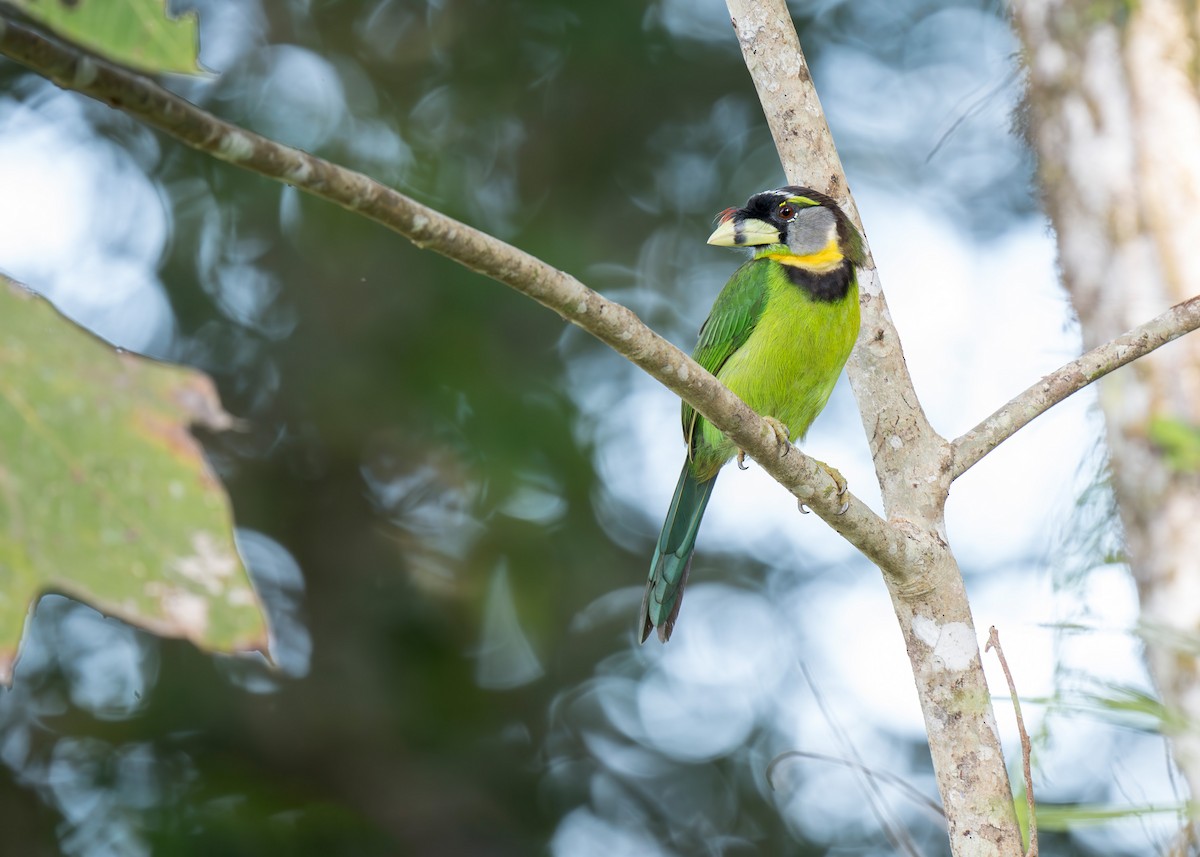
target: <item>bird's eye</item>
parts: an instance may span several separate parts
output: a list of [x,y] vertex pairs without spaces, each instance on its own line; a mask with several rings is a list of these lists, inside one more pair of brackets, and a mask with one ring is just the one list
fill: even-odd
[[790,220],[795,214],[795,209],[791,206],[783,203],[779,208],[778,215],[781,219]]

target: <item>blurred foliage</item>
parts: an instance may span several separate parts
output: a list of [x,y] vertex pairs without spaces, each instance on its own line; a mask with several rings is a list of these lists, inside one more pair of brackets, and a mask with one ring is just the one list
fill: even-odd
[[1177,714],[1172,714],[1162,702],[1142,688],[1115,686],[1107,687],[1105,694],[1090,694],[1082,696],[1082,704],[1098,714],[1123,723],[1130,728],[1137,728],[1155,732],[1166,730],[1170,733],[1182,725]]
[[7,451],[0,511],[0,675],[7,682],[30,605],[47,590],[65,591],[127,621],[165,635],[186,637],[205,647],[225,652],[266,649],[266,624],[235,546],[228,500],[187,429],[192,421],[224,429],[232,422],[221,409],[208,379],[197,372],[118,352],[59,315],[49,303],[0,275],[0,447]]
[[[728,623],[702,634],[703,591],[689,597],[696,632],[664,651],[634,647],[632,622],[654,528],[597,476],[610,429],[598,417],[632,396],[634,371],[525,299],[336,209],[164,141],[104,106],[83,102],[0,62],[0,128],[34,127],[44,136],[28,158],[66,136],[64,165],[89,157],[96,180],[53,214],[58,224],[75,208],[90,214],[83,230],[142,273],[101,277],[104,295],[73,293],[47,269],[48,292],[73,315],[111,339],[209,372],[247,431],[204,438],[232,498],[244,556],[272,620],[275,671],[149,636],[57,595],[43,599],[32,619],[13,688],[0,696],[0,808],[22,822],[4,833],[13,853],[122,854],[891,854],[857,789],[819,766],[772,792],[764,773],[773,757],[793,747],[796,632],[765,622]],[[702,247],[711,215],[782,177],[721,3],[539,0],[201,0],[202,61],[220,77],[169,84],[223,117],[354,167],[580,276],[686,347],[733,261]],[[1027,154],[1002,132],[1012,100],[980,58],[1011,56],[1011,39],[999,3],[825,0],[796,6],[801,34],[852,180],[916,191],[980,235],[996,235],[1031,208]],[[792,603],[822,562],[781,579],[749,545],[742,554],[710,550],[697,564],[714,607],[760,617],[766,603]],[[917,735],[887,735],[896,771],[932,793],[927,752]],[[947,847],[936,820],[892,811],[930,856]],[[1078,854],[1070,840],[1049,838],[1044,849]],[[161,238],[142,246],[120,229]],[[771,659],[750,645],[775,643]]]
[[1200,429],[1181,420],[1165,417],[1156,417],[1151,419],[1148,428],[1149,439],[1161,452],[1170,468],[1181,473],[1200,473]]

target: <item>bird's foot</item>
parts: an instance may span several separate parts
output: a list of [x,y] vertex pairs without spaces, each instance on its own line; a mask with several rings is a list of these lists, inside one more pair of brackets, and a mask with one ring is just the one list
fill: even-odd
[[[837,469],[818,460],[816,464],[824,470],[834,482],[837,488],[836,497],[840,499],[846,495],[848,491],[848,486],[847,481]],[[844,514],[849,508],[849,502],[845,500],[836,514],[840,515]]]
[[[784,455],[788,454],[792,448],[790,442],[790,432],[787,426],[779,420],[770,416],[765,416],[763,419],[770,427],[776,438],[777,442],[784,446]],[[737,465],[740,470],[748,470],[748,467],[744,464],[746,454],[745,450],[739,449],[736,457]]]
[[790,431],[786,425],[776,418],[769,416],[765,416],[764,420],[771,428],[775,435],[778,442],[785,447],[784,453],[785,455],[791,450],[790,435]]

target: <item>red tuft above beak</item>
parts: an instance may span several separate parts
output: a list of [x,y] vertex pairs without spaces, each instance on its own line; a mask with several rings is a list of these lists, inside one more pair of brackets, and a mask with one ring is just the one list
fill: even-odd
[[717,215],[716,222],[723,223],[727,222],[731,219],[738,209],[735,207],[731,207],[724,210]]

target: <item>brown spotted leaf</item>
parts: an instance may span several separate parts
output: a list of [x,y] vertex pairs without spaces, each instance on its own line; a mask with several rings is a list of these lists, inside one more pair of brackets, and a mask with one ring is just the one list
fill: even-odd
[[28,609],[41,593],[56,591],[76,597],[102,611],[162,635],[188,638],[206,649],[226,652],[265,648],[266,628],[261,607],[234,544],[229,500],[187,428],[191,423],[226,429],[232,420],[221,408],[210,379],[200,372],[121,352],[67,321],[46,301],[0,275],[0,680],[8,680]]
[[7,0],[33,19],[65,40],[115,62],[140,71],[197,74],[203,72],[198,62],[198,23],[195,11],[185,12],[177,17],[167,17],[164,0]]

